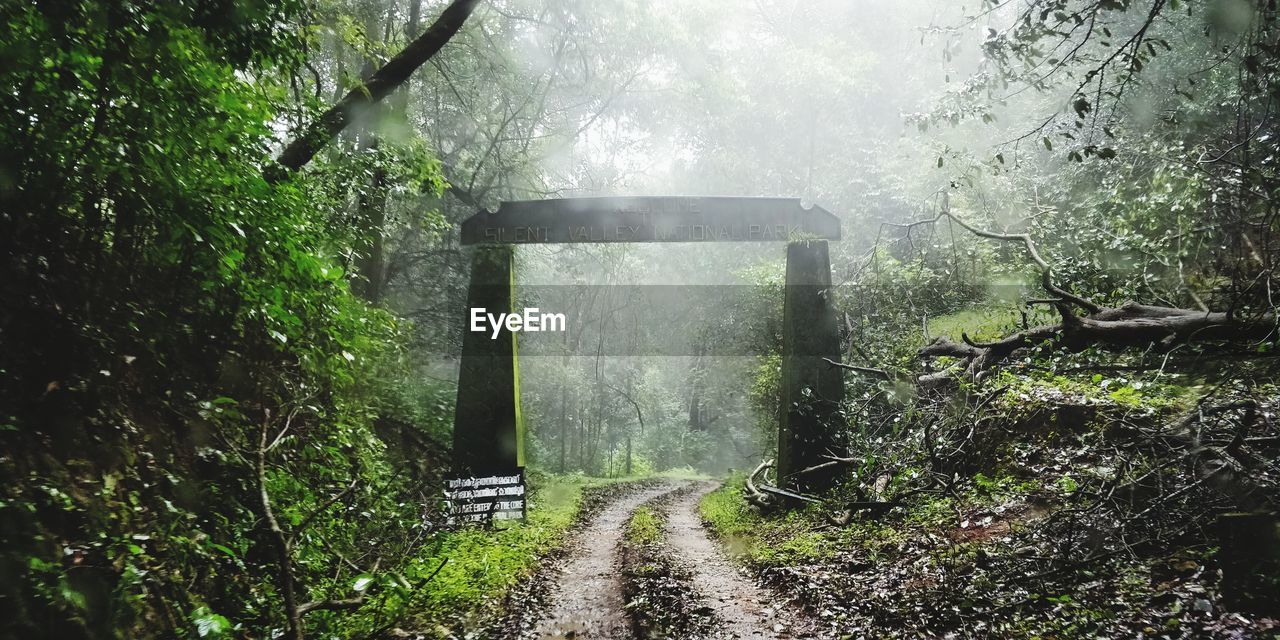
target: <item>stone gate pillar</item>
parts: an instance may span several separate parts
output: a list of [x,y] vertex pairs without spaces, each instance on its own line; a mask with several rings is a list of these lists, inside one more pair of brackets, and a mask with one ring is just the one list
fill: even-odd
[[516,334],[503,329],[495,339],[490,331],[471,332],[471,309],[484,308],[489,315],[513,312],[514,248],[510,245],[481,245],[474,250],[467,302],[453,434],[453,472],[458,475],[487,475],[512,473],[524,466],[523,445],[524,436],[521,412]]
[[796,472],[827,461],[828,454],[843,455],[845,426],[837,414],[844,391],[842,370],[823,361],[824,357],[839,362],[839,340],[837,320],[831,297],[831,273],[827,241],[811,240],[788,243],[784,297],[783,342],[777,464],[779,484],[785,488],[818,491],[832,487],[840,471],[834,467],[802,475]]

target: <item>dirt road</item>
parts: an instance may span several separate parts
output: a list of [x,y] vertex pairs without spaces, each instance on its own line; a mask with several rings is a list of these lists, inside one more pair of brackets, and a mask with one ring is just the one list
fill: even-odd
[[702,596],[720,622],[717,637],[747,640],[801,637],[810,637],[805,626],[798,624],[804,619],[793,615],[784,615],[771,603],[774,599],[727,558],[719,544],[709,537],[698,513],[698,505],[703,497],[719,485],[711,482],[700,482],[690,491],[682,492],[678,499],[672,502],[668,514],[668,541],[676,558],[684,560],[691,571],[694,590]]
[[619,561],[616,556],[626,520],[637,507],[653,499],[674,493],[667,503],[667,540],[673,556],[688,567],[693,589],[701,603],[712,611],[717,623],[712,638],[750,640],[813,637],[803,615],[777,609],[770,594],[734,565],[704,528],[697,511],[700,499],[719,485],[704,481],[670,481],[659,486],[627,494],[601,509],[573,539],[562,556],[562,564],[552,575],[548,598],[550,605],[527,636],[538,640],[579,639],[619,640],[632,637],[622,595]]
[[630,637],[628,622],[624,610],[615,551],[623,533],[623,525],[631,512],[642,503],[680,488],[680,483],[663,483],[658,487],[626,495],[600,510],[589,526],[579,532],[573,541],[550,594],[552,607],[537,625],[534,637],[546,640],[558,638],[618,639]]

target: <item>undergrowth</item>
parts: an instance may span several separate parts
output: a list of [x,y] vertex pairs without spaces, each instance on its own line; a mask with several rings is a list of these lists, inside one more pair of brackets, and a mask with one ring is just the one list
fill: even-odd
[[[1186,380],[1137,385],[1138,375],[1105,385],[1094,376],[1020,375],[1005,372],[964,404],[938,404],[916,415],[915,425],[898,425],[892,448],[872,449],[852,480],[860,486],[831,494],[822,504],[762,511],[744,499],[743,477],[735,477],[700,502],[701,515],[731,553],[764,581],[800,598],[834,636],[915,637],[1256,637],[1273,632],[1277,624],[1259,603],[1246,610],[1227,602],[1212,525],[1215,510],[1229,503],[1221,490],[1200,480],[1182,441],[1185,423],[1199,424],[1201,442],[1225,442],[1231,439],[1270,447],[1269,422],[1255,417],[1269,410],[1262,390],[1209,405],[1188,400],[1204,390]],[[875,512],[846,507],[872,499],[871,483],[887,478],[883,496],[890,509]],[[1251,481],[1270,483],[1267,473]]]

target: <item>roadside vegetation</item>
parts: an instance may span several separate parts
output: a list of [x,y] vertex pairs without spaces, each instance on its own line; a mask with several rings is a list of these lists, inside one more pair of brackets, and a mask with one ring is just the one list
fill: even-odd
[[[1255,478],[1205,480],[1186,467],[1198,452],[1160,439],[1179,439],[1178,426],[1203,413],[1213,416],[1199,429],[1204,442],[1230,443],[1231,439],[1258,438],[1273,443],[1269,425],[1249,422],[1248,411],[1270,411],[1274,388],[1240,384],[1232,390],[1195,384],[1143,383],[1143,375],[1108,380],[1005,372],[971,405],[918,406],[919,422],[898,427],[904,435],[859,464],[859,473],[819,504],[761,508],[747,500],[744,478],[737,476],[702,501],[700,513],[728,550],[780,593],[798,596],[833,635],[1049,637],[1169,637],[1266,636],[1280,628],[1274,607],[1275,566],[1264,552],[1232,548],[1232,517],[1220,515],[1222,495]],[[1268,537],[1266,518],[1260,524],[1245,518],[1239,527],[1261,526],[1253,535]],[[1212,391],[1224,396],[1211,403],[1197,400]]]
[[[510,598],[516,590],[532,580],[534,574],[563,544],[573,528],[582,526],[599,507],[613,499],[618,492],[630,490],[646,482],[632,479],[594,479],[579,475],[561,476],[536,474],[530,481],[529,518],[523,522],[495,523],[492,528],[464,528],[441,535],[431,553],[413,558],[412,563],[432,572],[432,579],[404,603],[398,613],[380,614],[400,626],[443,637],[462,636],[471,633],[498,633],[504,618],[511,610],[529,603],[512,602]],[[528,597],[528,592],[518,591],[518,597]]]

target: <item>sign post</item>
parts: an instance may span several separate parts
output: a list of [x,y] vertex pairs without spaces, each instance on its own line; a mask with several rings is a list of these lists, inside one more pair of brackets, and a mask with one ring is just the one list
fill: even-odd
[[461,241],[462,245],[483,244],[606,243],[629,242],[700,242],[787,241],[803,239],[840,240],[839,218],[816,205],[806,209],[797,198],[719,197],[601,197],[503,202],[496,212],[481,211],[462,222]]
[[444,494],[449,524],[474,523],[489,523],[502,520],[524,519],[527,511],[526,490],[523,470],[513,475],[456,478],[447,480]]

